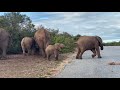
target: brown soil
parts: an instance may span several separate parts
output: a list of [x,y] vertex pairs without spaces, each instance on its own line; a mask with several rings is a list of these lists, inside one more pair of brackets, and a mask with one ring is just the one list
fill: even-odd
[[120,62],[110,62],[107,64],[112,65],[120,65]]
[[0,60],[0,78],[41,78],[41,77],[45,78],[53,76],[56,72],[57,74],[59,70],[58,67],[62,66],[60,65],[64,63],[61,62],[65,62],[68,56],[68,54],[63,54],[59,56],[59,60],[55,60],[52,56],[51,61],[49,61],[46,59],[42,58],[42,57],[37,55],[33,56],[29,56],[17,55],[8,55],[7,58],[9,59],[5,60]]

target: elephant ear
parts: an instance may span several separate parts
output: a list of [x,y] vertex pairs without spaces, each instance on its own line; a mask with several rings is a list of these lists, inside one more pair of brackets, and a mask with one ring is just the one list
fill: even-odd
[[60,45],[56,44],[55,45],[55,49],[59,51],[61,50],[61,49]]
[[63,48],[66,46],[64,44],[60,44],[60,47]]
[[99,45],[101,48],[102,51],[103,49],[103,45],[101,37],[97,36],[95,36],[97,39],[99,43]]

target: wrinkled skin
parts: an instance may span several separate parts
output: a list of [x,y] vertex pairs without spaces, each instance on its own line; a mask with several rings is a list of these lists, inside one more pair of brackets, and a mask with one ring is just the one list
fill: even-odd
[[50,45],[51,41],[50,34],[48,31],[43,28],[41,28],[41,29],[36,31],[34,36],[35,40],[39,47],[40,52],[41,52],[43,57],[45,58],[46,56],[45,50],[48,45]]
[[77,40],[79,41],[75,42],[77,45],[78,53],[77,51],[76,59],[82,59],[82,57],[83,53],[87,50],[91,50],[93,52],[92,57],[93,59],[97,54],[98,56],[98,58],[102,58],[100,54],[100,51],[99,47],[100,45],[102,51],[103,49],[102,39],[98,36],[82,36]]
[[[35,42],[34,38],[30,37],[24,37],[21,42],[22,52],[23,50],[23,55],[27,55],[34,54],[35,50]],[[27,54],[26,52],[27,50]]]
[[8,45],[10,41],[10,34],[5,30],[1,28],[0,29],[0,48],[2,52],[1,60],[2,59],[6,59],[6,53],[8,46]]
[[63,47],[64,49],[64,44],[57,43],[53,45],[48,45],[46,49],[45,50],[47,57],[48,60],[50,60],[50,56],[54,54],[55,59],[58,60],[59,52]]

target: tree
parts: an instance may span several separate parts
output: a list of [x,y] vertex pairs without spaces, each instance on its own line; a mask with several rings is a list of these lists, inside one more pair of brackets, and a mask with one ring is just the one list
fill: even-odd
[[21,48],[20,43],[23,37],[28,36],[33,36],[33,34],[35,31],[34,24],[33,26],[32,22],[28,16],[20,14],[20,12],[12,12],[8,13],[3,14],[5,15],[0,16],[0,28],[3,28],[9,32],[11,36],[12,40],[12,44],[11,49],[10,47],[8,51],[11,53],[17,53],[21,52]]
[[74,36],[74,40],[76,41],[82,36],[80,34],[76,34],[78,35]]

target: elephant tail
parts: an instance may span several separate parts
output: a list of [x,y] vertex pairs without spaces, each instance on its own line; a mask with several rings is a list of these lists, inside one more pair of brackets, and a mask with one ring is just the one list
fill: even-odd
[[101,48],[102,51],[103,49],[103,45],[101,37],[97,36],[96,37],[99,43],[99,45]]

